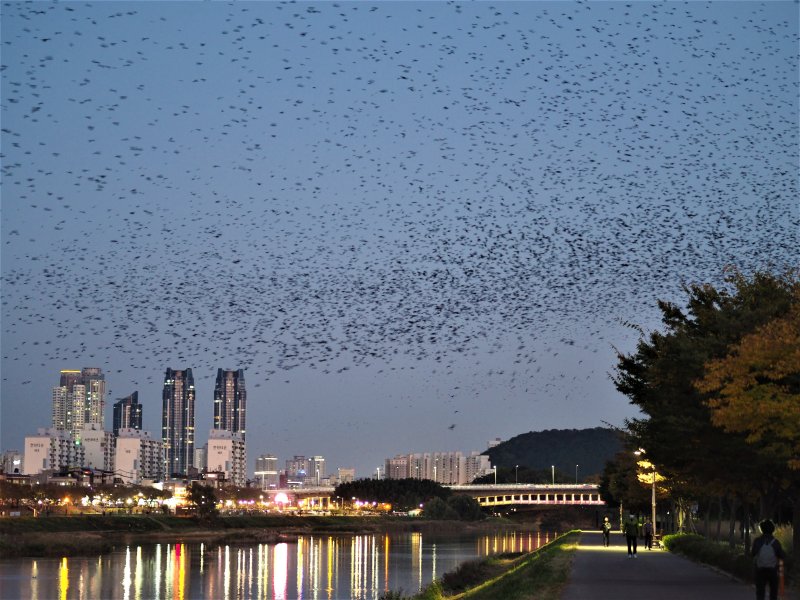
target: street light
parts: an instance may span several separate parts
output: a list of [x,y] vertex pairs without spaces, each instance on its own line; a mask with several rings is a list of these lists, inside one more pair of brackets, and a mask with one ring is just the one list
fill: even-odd
[[552,484],[555,485],[554,472],[554,465],[551,465],[552,480]]
[[575,482],[577,486],[578,483],[578,469],[579,465],[577,464],[576,463],[575,470],[575,474],[576,472],[575,478]]
[[[656,473],[655,466],[652,462],[648,461],[647,462],[650,466],[652,475],[651,486],[651,498],[652,520],[653,533],[655,534],[656,530]],[[640,448],[640,449],[634,452],[637,456],[641,456],[642,454],[646,454],[645,450]]]
[[497,485],[497,466],[495,466],[493,467],[494,473],[494,484]]
[[518,466],[520,465],[515,465],[515,483],[518,484]]

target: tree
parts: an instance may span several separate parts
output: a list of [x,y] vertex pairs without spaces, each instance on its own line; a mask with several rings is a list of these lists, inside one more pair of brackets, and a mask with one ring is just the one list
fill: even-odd
[[725,429],[714,422],[706,394],[697,389],[695,382],[704,376],[706,363],[723,357],[746,336],[772,320],[786,317],[795,303],[800,285],[796,274],[790,272],[782,276],[757,272],[750,279],[734,271],[726,279],[726,287],[717,289],[709,285],[694,285],[684,288],[688,298],[686,311],[669,302],[659,302],[665,330],[640,339],[635,352],[629,355],[619,354],[614,383],[643,413],[645,417],[628,421],[628,428],[636,444],[646,449],[648,456],[675,488],[701,496],[709,489],[732,497],[734,513],[737,503],[748,502],[782,487],[780,475],[776,474],[772,460],[747,441],[747,433]]
[[187,496],[188,502],[196,508],[198,518],[205,520],[209,520],[218,516],[217,499],[215,491],[212,487],[204,485],[194,482],[189,489]]
[[[713,360],[707,363],[704,377],[694,383],[698,390],[708,395],[712,423],[729,432],[744,433],[746,442],[772,463],[774,472],[780,475],[784,485],[777,491],[793,501],[793,522],[794,548],[800,547],[800,293],[796,292],[794,305],[786,316],[772,320],[754,332],[743,337],[724,358]],[[762,503],[762,514],[769,517],[774,510],[774,502]]]
[[795,471],[800,470],[800,296],[788,316],[771,321],[740,341],[725,358],[713,360],[707,363],[705,376],[696,382],[697,389],[711,395],[708,400],[712,422],[730,432],[745,433],[747,442],[758,446]]
[[477,500],[470,496],[461,494],[455,494],[447,499],[447,504],[454,512],[460,520],[472,521],[481,520],[486,516]]

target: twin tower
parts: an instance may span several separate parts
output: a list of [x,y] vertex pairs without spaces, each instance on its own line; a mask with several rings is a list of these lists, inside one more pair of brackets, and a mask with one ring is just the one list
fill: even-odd
[[[194,467],[195,431],[195,387],[191,367],[183,370],[166,369],[162,399],[162,433],[167,475],[171,477],[186,477]],[[237,436],[244,442],[246,430],[246,396],[244,370],[218,370],[214,390],[214,414],[213,429],[229,432]]]

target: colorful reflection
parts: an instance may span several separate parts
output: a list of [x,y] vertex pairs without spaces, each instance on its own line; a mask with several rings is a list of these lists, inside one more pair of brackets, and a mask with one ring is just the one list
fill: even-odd
[[[417,533],[326,536],[302,536],[293,541],[271,544],[232,545],[210,546],[206,544],[162,544],[134,546],[97,558],[31,559],[5,562],[0,568],[4,584],[15,581],[18,589],[2,590],[11,597],[77,599],[107,598],[111,600],[140,600],[144,598],[188,600],[197,598],[286,600],[291,599],[330,600],[347,597],[356,600],[375,600],[389,590],[413,594],[463,562],[491,554],[531,552],[552,539],[549,533],[511,531],[479,535],[438,535]],[[13,568],[18,568],[13,577],[2,572]],[[31,577],[18,577],[19,568]]]

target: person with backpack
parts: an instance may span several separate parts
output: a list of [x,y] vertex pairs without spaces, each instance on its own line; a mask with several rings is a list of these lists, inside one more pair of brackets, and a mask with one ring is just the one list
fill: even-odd
[[605,516],[602,526],[603,542],[604,547],[610,547],[610,534],[612,527],[611,523],[608,516]]
[[766,585],[769,584],[770,592],[770,600],[778,600],[778,560],[785,560],[785,554],[779,541],[773,537],[775,526],[771,520],[767,519],[758,524],[762,534],[755,539],[752,546],[752,555],[755,561],[756,600],[765,600]]

